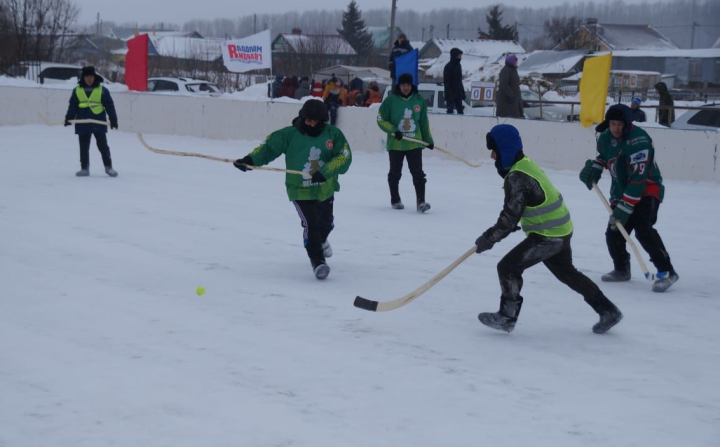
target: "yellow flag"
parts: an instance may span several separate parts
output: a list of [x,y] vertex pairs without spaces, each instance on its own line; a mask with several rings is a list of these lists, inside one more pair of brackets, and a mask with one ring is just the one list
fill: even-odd
[[610,71],[611,67],[611,54],[602,56],[585,58],[584,66],[580,83],[580,100],[581,104],[580,117],[581,124],[586,128],[594,123],[602,122],[604,118]]

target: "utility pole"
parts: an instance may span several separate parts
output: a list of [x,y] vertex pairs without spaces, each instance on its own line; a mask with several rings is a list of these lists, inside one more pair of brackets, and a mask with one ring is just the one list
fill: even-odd
[[100,14],[98,11],[96,21],[96,35],[99,35],[100,21]]
[[429,38],[431,41],[434,37],[434,25],[430,25],[429,28]]
[[450,39],[450,23],[448,23],[446,27],[446,39]]
[[422,27],[421,41],[425,42],[425,27]]
[[254,34],[258,33],[257,32],[257,14],[254,14]]
[[695,27],[699,25],[697,23],[693,21],[692,23],[691,40],[690,48],[693,49],[694,47],[695,28]]
[[396,0],[392,0],[391,13],[390,33],[389,38],[389,54],[393,53],[392,52],[392,49],[395,38],[394,34],[395,30],[396,5]]

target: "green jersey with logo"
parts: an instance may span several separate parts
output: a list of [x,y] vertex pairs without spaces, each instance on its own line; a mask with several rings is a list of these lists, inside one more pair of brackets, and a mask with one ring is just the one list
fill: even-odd
[[338,176],[347,172],[352,160],[351,151],[344,135],[338,128],[326,123],[323,130],[318,136],[314,137],[302,133],[294,126],[287,127],[270,134],[263,143],[249,154],[255,166],[267,165],[281,155],[285,154],[285,169],[301,171],[311,176],[318,171],[326,178],[326,182],[319,184],[296,174],[286,174],[285,181],[289,201],[302,200],[318,200],[323,201],[333,196],[335,192],[340,190]]
[[597,143],[597,161],[604,165],[610,172],[612,179],[610,194],[611,200],[615,202],[622,200],[632,205],[636,205],[643,197],[654,197],[661,201],[663,200],[664,192],[661,173],[655,159],[654,147],[650,136],[641,128],[633,126],[632,130],[621,139],[614,138],[608,128],[599,137]]
[[420,144],[405,140],[396,140],[393,134],[397,131],[402,132],[404,136],[434,144],[429,125],[426,102],[419,94],[415,93],[406,98],[393,93],[388,96],[382,103],[377,116],[377,122],[380,128],[388,134],[386,149],[404,151],[419,148]]

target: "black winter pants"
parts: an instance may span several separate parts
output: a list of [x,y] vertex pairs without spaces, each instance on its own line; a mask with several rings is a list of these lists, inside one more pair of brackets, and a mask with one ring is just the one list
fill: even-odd
[[404,158],[407,158],[408,166],[413,179],[413,184],[415,188],[417,202],[425,202],[425,191],[426,175],[423,170],[422,165],[422,149],[419,148],[405,151],[392,150],[388,151],[390,164],[390,169],[388,175],[388,180],[391,196],[391,203],[396,203],[401,201],[399,193],[399,182],[401,178]]
[[[644,197],[635,207],[625,226],[629,235],[634,231],[637,239],[643,248],[650,256],[651,261],[660,273],[673,270],[669,255],[659,234],[653,227],[657,220],[660,203],[655,197]],[[613,230],[609,224],[606,233],[606,240],[609,252],[616,270],[629,271],[630,255],[626,249],[626,241],[618,229]]]
[[325,262],[322,247],[322,243],[326,241],[330,233],[334,227],[334,219],[333,210],[334,196],[324,201],[312,200],[299,200],[293,202],[300,218],[303,229],[303,241],[308,255],[314,267],[315,265]]
[[104,166],[107,167],[112,167],[112,162],[110,150],[107,141],[107,134],[103,132],[98,132],[90,134],[82,134],[78,135],[80,148],[80,157],[81,169],[89,169],[89,151],[92,137],[94,134],[98,150],[101,154]]
[[464,107],[463,102],[461,98],[456,98],[458,99],[451,100],[447,100],[446,105],[447,103],[447,114],[453,114],[453,110],[456,109],[458,112],[458,114],[464,114]]
[[521,299],[520,293],[523,285],[522,275],[525,270],[541,262],[546,266],[557,279],[585,298],[592,300],[601,292],[598,286],[589,278],[575,268],[572,262],[571,235],[560,238],[549,238],[532,234],[514,248],[501,260],[497,266],[501,289],[502,297],[511,300],[517,300]]

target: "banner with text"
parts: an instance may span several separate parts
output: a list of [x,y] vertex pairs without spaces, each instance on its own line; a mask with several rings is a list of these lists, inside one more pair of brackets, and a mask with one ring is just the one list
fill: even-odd
[[229,71],[239,73],[260,69],[272,68],[271,43],[271,38],[270,31],[266,30],[257,34],[252,35],[245,38],[227,41],[224,42],[222,48],[224,65]]

